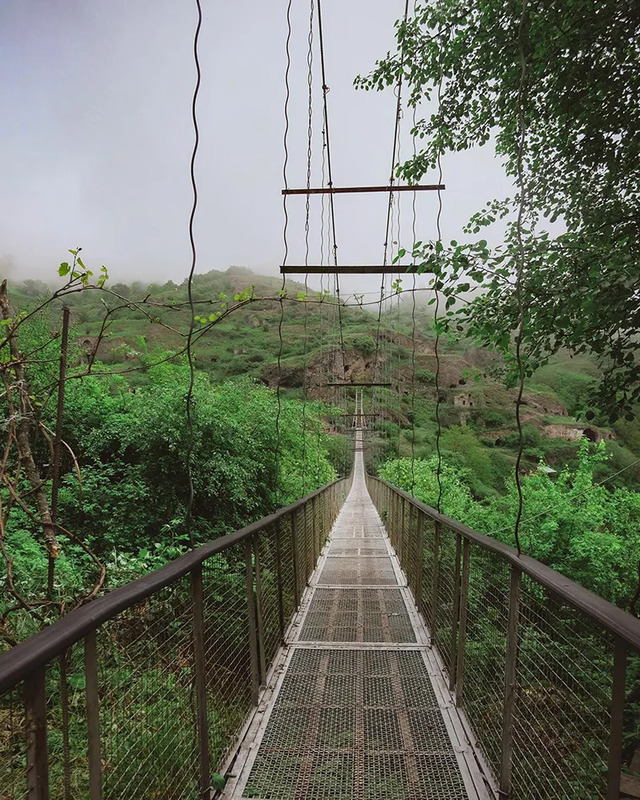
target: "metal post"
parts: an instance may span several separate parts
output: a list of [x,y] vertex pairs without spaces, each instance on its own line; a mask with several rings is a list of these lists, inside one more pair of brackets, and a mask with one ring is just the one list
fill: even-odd
[[295,610],[297,610],[300,602],[299,587],[298,553],[297,531],[296,516],[296,510],[291,513],[291,542],[293,571],[293,589]]
[[102,800],[102,776],[101,741],[99,711],[99,698],[97,656],[97,635],[95,630],[88,633],[84,640],[86,704],[88,747],[89,784],[89,794],[90,800]]
[[253,539],[255,566],[256,600],[258,647],[261,683],[265,681],[266,677],[265,636],[264,610],[262,584],[262,571],[260,553],[260,534],[255,534]]
[[408,505],[408,520],[407,527],[408,531],[407,544],[407,574],[408,586],[413,593],[415,590],[415,580],[417,572],[417,565],[415,547],[412,551],[412,546],[414,539],[413,535],[414,521],[414,516],[417,529],[417,511],[411,502]]
[[26,759],[27,783],[27,800],[49,800],[47,724],[45,678],[45,667],[40,670],[25,680],[25,692],[24,696],[27,743]]
[[463,696],[464,658],[466,642],[466,631],[468,600],[469,578],[470,545],[469,540],[465,538],[463,544],[463,550],[462,571],[460,595],[460,619],[459,628],[458,651],[456,666],[456,684],[455,688],[456,700],[456,704],[459,708],[462,704]]
[[281,522],[279,519],[276,523],[275,545],[276,551],[276,572],[278,599],[278,612],[280,636],[284,643],[284,634],[285,630],[284,619],[284,609],[283,586],[282,569],[281,546]]
[[404,526],[405,504],[404,498],[398,496],[398,515],[399,531],[398,544],[399,546],[398,551],[399,561],[402,568],[407,572],[407,568],[404,562],[405,545],[404,538]]
[[438,602],[439,584],[439,555],[441,532],[441,523],[437,521],[434,524],[433,566],[432,575],[431,608],[430,631],[432,640],[436,641],[437,635]]
[[518,646],[518,627],[521,572],[516,566],[511,566],[510,579],[508,619],[506,650],[506,662],[504,695],[502,741],[502,756],[500,778],[500,795],[505,799],[511,797],[511,784],[513,753],[513,715],[516,698],[516,673]]
[[252,701],[254,706],[258,704],[260,680],[258,657],[258,648],[256,626],[256,613],[253,580],[252,550],[250,538],[245,541],[245,557],[246,587],[248,610],[250,661],[252,684]]
[[395,534],[396,497],[395,493],[391,492],[390,497],[389,527],[389,537],[394,548],[396,547]]
[[[319,557],[319,553],[321,548],[320,537],[316,520],[316,497],[314,497],[311,502],[312,514],[312,536],[315,560],[316,562]],[[305,512],[305,531],[308,530],[308,523],[306,511]]]
[[417,535],[416,539],[417,555],[417,560],[415,592],[415,600],[419,610],[422,608],[422,596],[424,549],[424,526],[425,520],[423,512],[416,509],[417,517]]
[[193,606],[194,671],[197,705],[197,718],[200,770],[200,795],[202,800],[209,800],[211,787],[207,705],[204,632],[203,588],[202,565],[197,565],[190,574]]
[[620,782],[622,762],[623,718],[625,699],[625,688],[627,657],[627,645],[621,638],[616,637],[614,655],[613,680],[608,763],[607,800],[618,800],[620,791]]
[[60,698],[62,729],[63,771],[63,780],[64,800],[72,800],[71,785],[70,735],[69,730],[70,719],[69,714],[68,681],[68,651],[66,650],[59,656],[60,676]]
[[458,637],[460,602],[460,559],[462,546],[460,534],[456,534],[456,544],[455,557],[453,597],[453,618],[451,648],[452,658],[449,676],[449,689],[453,692],[455,685],[458,650]]

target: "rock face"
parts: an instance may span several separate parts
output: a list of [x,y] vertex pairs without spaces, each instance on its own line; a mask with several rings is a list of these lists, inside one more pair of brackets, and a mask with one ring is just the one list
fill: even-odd
[[469,393],[459,393],[454,396],[453,402],[455,407],[473,408],[475,406],[476,402],[475,398]]
[[545,435],[554,438],[561,438],[570,441],[577,441],[582,438],[586,438],[591,441],[597,443],[604,440],[614,440],[616,436],[610,431],[604,431],[592,426],[587,426],[552,424],[543,427],[542,432]]

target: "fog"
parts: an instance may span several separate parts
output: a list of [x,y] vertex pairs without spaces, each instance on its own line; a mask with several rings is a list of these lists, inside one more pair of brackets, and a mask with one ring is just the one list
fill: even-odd
[[[192,47],[196,16],[195,2],[181,0],[0,0],[0,139],[2,147],[0,271],[14,280],[29,278],[55,280],[57,263],[66,258],[68,248],[82,245],[88,266],[106,265],[114,281],[183,281],[191,265],[187,223],[192,204],[189,165],[194,136],[190,108],[195,76]],[[243,264],[257,272],[276,275],[283,258],[283,158],[286,3],[248,1],[221,4],[203,0],[204,19],[200,43],[202,81],[198,107],[200,146],[196,166],[199,201],[195,229],[199,272]],[[369,93],[353,89],[354,76],[368,71],[393,45],[393,21],[401,15],[405,4],[396,0],[323,0],[323,16],[334,185],[382,185],[389,179],[396,98],[393,92]],[[444,158],[443,235],[457,239],[467,218],[491,198],[508,194],[511,188],[490,148]],[[338,254],[342,264],[377,264],[382,260],[387,197],[380,194],[335,197]],[[288,186],[303,187],[306,180],[308,3],[294,0],[292,17]],[[288,202],[289,263],[302,263],[304,256],[304,197],[291,197]],[[313,186],[321,183],[321,81],[317,46],[314,55]],[[420,239],[435,237],[436,195],[424,192],[417,195],[417,232]],[[396,205],[393,238],[411,246],[411,194],[401,196],[399,236]],[[321,198],[311,200],[311,264],[320,264]],[[346,291],[377,291],[379,276],[342,280]],[[411,154],[409,109],[402,120],[401,158]]]

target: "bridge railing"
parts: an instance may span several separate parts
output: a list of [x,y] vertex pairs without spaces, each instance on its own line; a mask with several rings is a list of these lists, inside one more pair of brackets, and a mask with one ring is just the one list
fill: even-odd
[[210,785],[258,699],[258,695],[335,518],[347,495],[351,479],[341,479],[245,528],[200,547],[148,575],[119,588],[73,612],[0,657],[0,799],[5,800],[81,800],[107,800],[210,797]]
[[620,796],[621,770],[640,744],[640,621],[542,564],[489,537],[476,532],[438,513],[385,481],[367,475],[368,490],[387,528],[416,602],[426,622],[455,702],[493,775],[500,797],[516,800],[613,800]]

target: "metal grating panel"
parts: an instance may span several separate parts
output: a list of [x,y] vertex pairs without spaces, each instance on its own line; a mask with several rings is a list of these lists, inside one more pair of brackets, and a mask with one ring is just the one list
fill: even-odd
[[267,800],[319,800],[325,798],[376,800],[460,800],[467,796],[455,755],[444,724],[422,655],[417,651],[319,650],[298,649],[294,653],[242,796]]
[[298,637],[300,641],[352,642],[389,643],[414,643],[417,639],[400,590],[386,589],[382,590],[368,589],[317,589],[314,595],[301,632]]
[[416,630],[397,580],[385,530],[366,490],[361,457],[357,452],[352,490],[333,528],[326,557],[311,584],[311,599],[278,692],[259,743],[248,760],[232,796],[268,800],[461,800],[468,797],[455,753],[422,654],[416,645]]
[[390,557],[360,559],[356,558],[341,557],[335,559],[327,558],[318,580],[319,584],[368,585],[398,585]]

